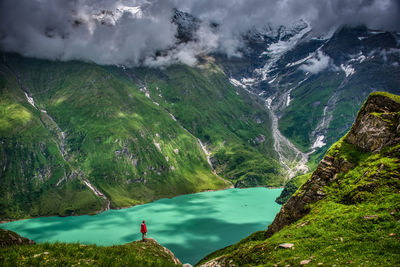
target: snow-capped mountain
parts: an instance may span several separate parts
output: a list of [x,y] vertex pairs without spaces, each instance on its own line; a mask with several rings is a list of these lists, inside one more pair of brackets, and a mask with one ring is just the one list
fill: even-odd
[[348,130],[355,117],[357,111],[369,93],[376,90],[400,93],[400,50],[399,33],[371,30],[364,27],[351,28],[346,26],[339,29],[331,36],[315,37],[308,23],[301,23],[289,29],[282,27],[275,30],[268,28],[263,30],[251,32],[246,38],[246,46],[243,50],[243,59],[236,59],[221,58],[221,62],[231,77],[231,82],[236,86],[241,86],[265,99],[266,105],[277,118],[277,130],[303,151],[309,154],[319,151],[323,153],[327,148]]
[[[282,164],[293,165],[293,161],[305,163],[310,155],[316,152],[315,157],[321,157],[328,147],[346,133],[353,121],[359,108],[369,93],[379,90],[400,93],[400,34],[396,32],[389,32],[368,29],[362,26],[356,27],[343,26],[334,32],[316,34],[308,22],[300,20],[288,27],[267,24],[263,27],[254,28],[242,36],[242,45],[239,50],[241,57],[229,57],[220,52],[212,54],[228,76],[233,85],[242,88],[264,100],[276,123],[272,125],[274,131],[275,147],[279,152]],[[174,18],[181,40],[192,40],[201,22],[189,14],[176,11]],[[299,169],[305,169],[304,163]]]

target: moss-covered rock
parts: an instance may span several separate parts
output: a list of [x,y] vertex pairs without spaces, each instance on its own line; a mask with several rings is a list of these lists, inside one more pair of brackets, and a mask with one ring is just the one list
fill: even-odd
[[8,230],[2,229],[0,229],[0,248],[3,248],[15,245],[28,245],[35,244],[35,242],[34,241],[27,238],[22,237],[18,234],[14,232]]

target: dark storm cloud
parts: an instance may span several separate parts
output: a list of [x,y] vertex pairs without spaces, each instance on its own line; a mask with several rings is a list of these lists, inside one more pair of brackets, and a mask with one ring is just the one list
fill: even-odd
[[342,24],[355,25],[363,24],[370,28],[400,31],[400,1],[396,0],[217,0],[206,0],[202,1],[192,0],[176,0],[175,3],[188,12],[206,21],[211,21],[221,24],[220,34],[221,36],[220,45],[226,45],[226,51],[234,50],[234,47],[229,47],[229,43],[235,45],[235,41],[237,36],[247,31],[253,27],[262,28],[269,23],[276,26],[281,25],[289,26],[300,20],[307,21],[311,26],[315,35],[323,35],[333,31]]
[[[197,55],[217,50],[233,55],[237,54],[237,49],[242,45],[240,36],[254,28],[263,28],[267,25],[290,25],[301,20],[308,21],[315,35],[325,34],[334,30],[342,24],[358,25],[364,24],[373,29],[400,30],[400,5],[398,0],[226,0],[128,0],[124,1],[98,0],[0,0],[0,45],[3,50],[17,52],[24,55],[42,58],[63,60],[78,59],[104,64],[118,64],[131,65],[144,64],[154,66],[164,65],[174,62],[182,62],[195,65]],[[176,26],[171,21],[173,7],[188,12],[198,17],[203,21],[196,34],[196,42],[176,45]],[[168,50],[163,56],[154,57],[157,51]],[[217,30],[210,28],[210,23],[216,23],[220,25]]]
[[173,5],[165,0],[157,2],[139,1],[129,1],[128,7],[125,1],[112,1],[78,0],[74,1],[56,0],[3,0],[0,7],[0,23],[1,45],[4,50],[18,52],[24,55],[42,58],[65,60],[74,59],[81,59],[102,64],[137,64],[145,57],[154,54],[155,51],[164,49],[174,44],[175,38],[176,26],[170,23]]

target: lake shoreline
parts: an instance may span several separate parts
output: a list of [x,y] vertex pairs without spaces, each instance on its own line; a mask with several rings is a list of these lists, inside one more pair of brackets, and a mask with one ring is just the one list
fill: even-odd
[[257,231],[265,230],[279,211],[281,206],[275,203],[275,199],[283,189],[272,189],[265,187],[256,188],[231,188],[223,190],[204,191],[197,193],[182,195],[171,198],[165,198],[142,205],[137,205],[130,208],[101,213],[96,216],[49,216],[12,222],[0,225],[0,228],[7,229],[40,243],[49,242],[92,244],[103,246],[122,245],[141,238],[140,229],[141,221],[145,220],[149,231],[148,237],[155,238],[163,246],[171,250],[183,262],[194,264],[206,255],[221,248],[232,244]]
[[[285,187],[283,186],[278,187],[262,186],[256,186],[252,187],[240,188],[234,187],[233,185],[222,189],[208,189],[197,192],[182,194],[170,197],[163,197],[152,200],[152,201],[139,204],[130,206],[122,207],[110,208],[109,210],[122,210],[138,206],[147,204],[163,199],[171,199],[176,197],[207,192],[214,192],[227,190],[232,189],[246,189],[257,188],[278,189],[282,189]],[[108,210],[103,209],[99,211],[94,211],[93,213],[77,214],[65,216],[57,215],[57,214],[45,216],[41,216],[29,217],[17,219],[1,219],[0,221],[0,225],[11,222],[19,221],[38,218],[57,217],[63,218],[64,217],[69,217],[90,216],[94,216],[102,213]]]

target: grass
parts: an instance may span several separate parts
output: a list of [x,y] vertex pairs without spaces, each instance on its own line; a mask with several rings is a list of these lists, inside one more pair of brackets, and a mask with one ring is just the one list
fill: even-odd
[[[92,213],[101,210],[105,204],[103,199],[95,196],[82,182],[82,178],[87,179],[110,199],[112,207],[124,207],[151,201],[163,197],[171,197],[176,195],[224,188],[228,185],[212,173],[195,137],[186,131],[161,108],[155,105],[138,89],[138,85],[125,77],[119,76],[105,67],[79,62],[54,62],[23,58],[14,55],[6,54],[7,62],[14,72],[2,65],[1,85],[0,120],[4,121],[0,134],[0,138],[4,144],[0,149],[0,154],[5,160],[1,162],[1,174],[2,179],[0,204],[2,208],[0,218],[21,218],[46,215],[64,215]],[[20,76],[25,89],[31,93],[38,108],[47,111],[47,115],[32,107],[27,101],[15,78],[15,72]],[[65,133],[65,156],[61,155],[61,130]],[[156,147],[156,143],[160,145],[160,150]],[[63,182],[55,186],[64,177]]]
[[342,76],[332,75],[329,73],[322,73],[310,78],[300,86],[291,92],[291,96],[293,99],[289,106],[285,109],[281,118],[279,121],[279,128],[281,132],[300,148],[304,151],[307,151],[311,145],[310,135],[313,129],[315,129],[319,121],[322,119],[324,108],[335,89],[339,86]]
[[[12,54],[4,54],[7,64],[1,63],[0,138],[4,144],[0,149],[0,155],[4,160],[0,162],[0,176],[2,180],[0,191],[1,218],[25,218],[35,216],[84,214],[98,211],[105,207],[105,200],[96,196],[83,184],[82,179],[87,179],[110,199],[112,208],[126,207],[151,201],[160,198],[202,191],[226,188],[228,184],[213,174],[198,143],[197,138],[201,139],[212,152],[212,157],[217,173],[242,187],[255,186],[280,186],[284,180],[273,147],[269,116],[264,106],[244,92],[239,92],[231,85],[223,72],[211,62],[200,68],[177,65],[161,70],[157,69],[137,68],[126,70],[110,66],[106,67],[74,61],[68,62],[54,62],[20,57]],[[23,86],[32,96],[38,109],[30,105],[18,84],[16,76],[20,77]],[[65,133],[65,153],[61,156],[62,136],[61,131]],[[148,89],[151,100],[141,90],[144,85]],[[262,135],[265,141],[255,142]],[[177,120],[172,119],[168,112],[173,113]],[[159,106],[153,103],[152,99],[158,102]]]
[[1,248],[0,259],[1,266],[64,266],[133,266],[176,266],[170,254],[167,253],[162,246],[150,240],[146,242],[138,241],[118,246],[104,247],[93,245],[72,244],[58,243],[52,244],[48,243],[32,245],[13,246],[6,248]]
[[375,95],[388,97],[389,98],[399,103],[400,103],[400,96],[398,95],[393,94],[388,92],[374,92],[369,95],[371,96],[375,96]]
[[[264,240],[262,232],[254,234],[231,247],[224,249],[209,256],[203,262],[222,255],[226,258],[226,262],[232,261],[239,266],[251,265],[262,265],[271,266],[275,263],[279,266],[292,265],[299,265],[302,260],[310,259],[313,266],[317,263],[343,265],[353,264],[357,266],[395,266],[400,264],[400,243],[398,239],[400,234],[400,227],[398,221],[400,217],[400,197],[398,193],[400,189],[399,179],[400,175],[399,155],[389,155],[398,148],[383,154],[370,155],[359,161],[358,165],[346,174],[342,174],[335,183],[323,188],[328,197],[312,205],[310,213],[294,223],[286,227],[269,238]],[[294,243],[295,250],[286,250],[277,247],[282,243]],[[372,220],[364,216],[372,216]],[[384,168],[379,170],[383,163]]]
[[[355,166],[346,173],[339,173],[335,180],[322,188],[326,196],[321,200],[309,205],[310,211],[307,215],[280,230],[269,238],[265,239],[265,231],[256,232],[238,243],[210,254],[199,263],[203,263],[219,257],[222,262],[242,266],[252,266],[256,265],[269,266],[298,266],[302,260],[309,260],[312,267],[320,264],[342,266],[346,265],[365,266],[400,266],[400,227],[399,223],[400,215],[400,145],[395,143],[385,147],[378,153],[373,154],[362,150],[356,146],[348,143],[344,137],[336,143],[328,150],[327,155],[335,158],[336,161],[346,160]],[[290,243],[294,244],[294,249],[283,249],[278,246],[283,243]],[[296,194],[301,193],[301,187]]]
[[318,123],[322,118],[324,107],[331,97],[335,98],[334,105],[328,108],[332,111],[326,114],[331,116],[331,120],[326,130],[325,141],[326,145],[321,153],[313,154],[316,159],[316,162],[311,163],[312,167],[322,158],[328,148],[337,141],[339,137],[344,136],[350,128],[356,116],[358,111],[370,93],[377,90],[384,91],[376,94],[387,95],[391,95],[390,97],[399,101],[398,98],[390,93],[399,94],[399,78],[398,71],[378,58],[365,60],[366,61],[356,66],[357,71],[344,82],[345,76],[343,72],[338,72],[330,70],[323,71],[316,75],[314,75],[292,91],[291,96],[292,100],[290,104],[283,112],[282,116],[279,121],[279,128],[281,132],[295,144],[304,151],[308,151],[314,140],[310,140],[310,135]]
[[[269,126],[271,122],[268,114],[263,105],[256,100],[251,98],[246,92],[238,90],[231,85],[223,72],[213,62],[207,62],[203,68],[193,68],[183,65],[174,65],[162,71],[142,68],[133,70],[131,76],[135,75],[147,89],[152,99],[156,101],[164,108],[173,114],[180,123],[194,135],[203,141],[212,152],[217,173],[222,176],[231,180],[240,187],[263,185],[277,186],[283,183],[280,166],[276,159],[276,155],[273,149],[273,141]],[[255,142],[256,138],[262,135],[266,138],[263,142]]]

